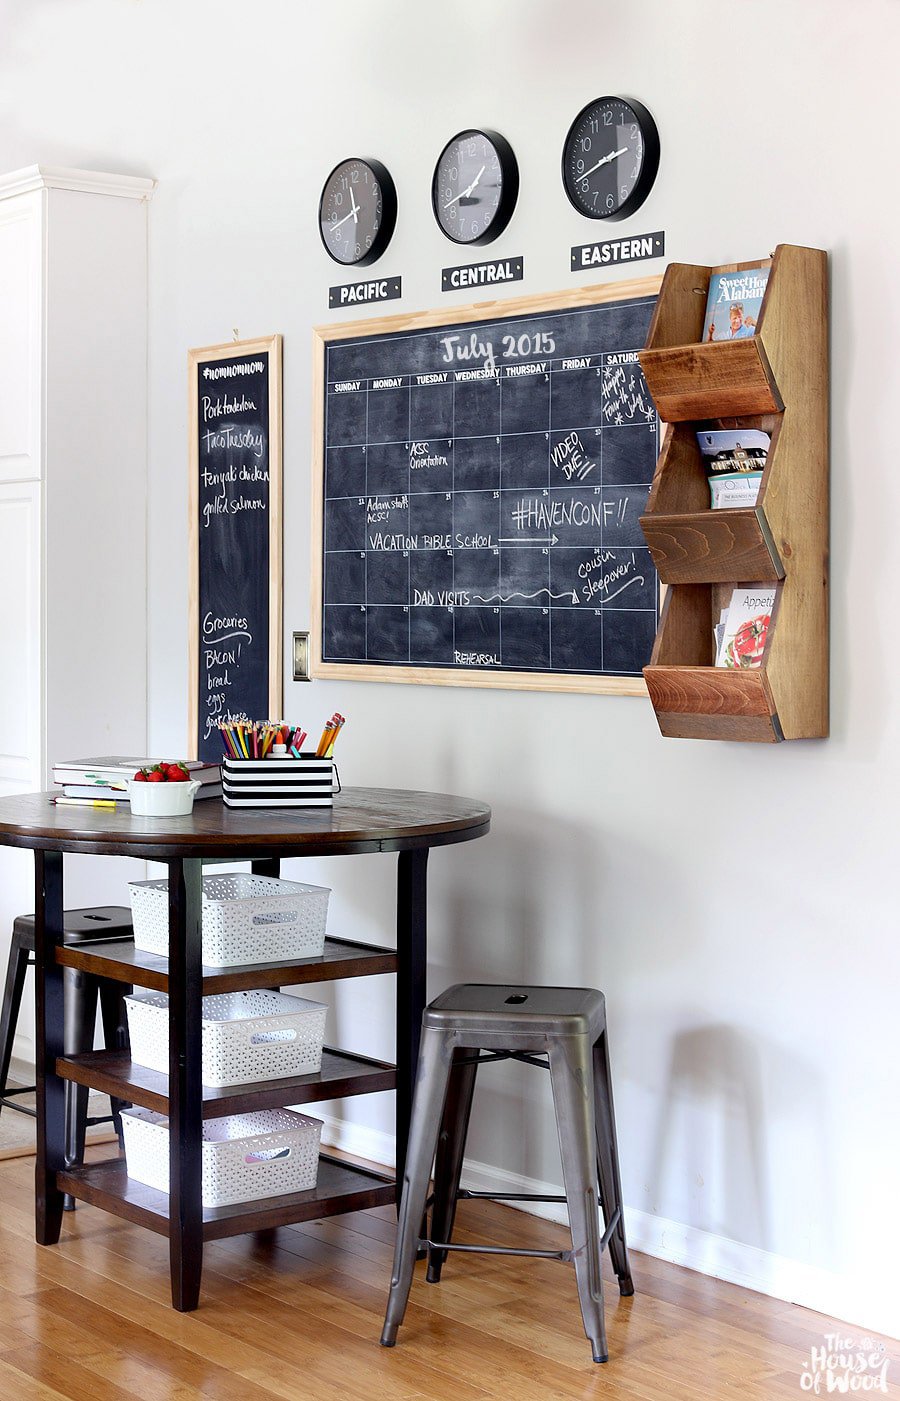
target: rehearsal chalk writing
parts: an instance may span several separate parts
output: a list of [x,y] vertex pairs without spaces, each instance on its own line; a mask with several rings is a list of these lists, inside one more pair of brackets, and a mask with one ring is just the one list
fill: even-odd
[[321,660],[346,667],[478,669],[637,678],[650,656],[657,623],[658,581],[639,525],[658,455],[659,422],[638,361],[656,301],[649,295],[467,322],[326,339],[324,357]]
[[265,354],[197,364],[197,412],[199,649],[198,686],[198,752],[200,759],[217,760],[221,757],[220,721],[233,712],[267,713],[269,686],[269,520],[270,498],[269,461],[269,356]]

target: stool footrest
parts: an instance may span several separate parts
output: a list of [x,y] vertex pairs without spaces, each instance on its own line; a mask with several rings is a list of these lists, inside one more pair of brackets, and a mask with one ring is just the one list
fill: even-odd
[[618,1206],[612,1215],[600,1242],[599,1249],[601,1253],[606,1247],[614,1231],[619,1223],[621,1215],[621,1210]]
[[549,1063],[544,1052],[506,1051],[496,1052],[477,1052],[471,1056],[459,1056],[454,1062],[456,1066],[477,1065],[510,1060],[515,1060],[541,1068],[549,1070]]
[[531,1201],[551,1203],[564,1203],[568,1200],[565,1195],[553,1195],[473,1191],[461,1188],[457,1195],[457,1200],[480,1199],[506,1201]]
[[575,1258],[572,1250],[553,1251],[482,1245],[456,1244],[445,1242],[436,1242],[429,1239],[421,1239],[418,1248],[466,1253],[479,1253],[523,1257],[530,1257],[559,1260],[565,1262],[570,1262]]

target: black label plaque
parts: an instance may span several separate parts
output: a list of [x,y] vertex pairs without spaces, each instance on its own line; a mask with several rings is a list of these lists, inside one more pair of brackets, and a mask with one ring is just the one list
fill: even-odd
[[331,287],[329,291],[329,309],[335,309],[401,298],[401,276],[393,278],[377,278]]
[[524,261],[522,256],[442,269],[442,292],[453,291],[472,287],[497,286],[510,282],[521,281],[523,277]]
[[571,247],[571,271],[575,272],[662,257],[665,252],[665,235],[663,231]]

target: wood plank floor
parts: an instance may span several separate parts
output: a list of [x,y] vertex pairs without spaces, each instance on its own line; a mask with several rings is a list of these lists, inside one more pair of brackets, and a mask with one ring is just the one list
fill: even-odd
[[[170,1309],[166,1240],[84,1205],[66,1219],[59,1247],[42,1249],[33,1243],[33,1158],[0,1161],[0,1396],[5,1401],[127,1401],[187,1401],[191,1398],[255,1401],[276,1397],[292,1401],[512,1401],[572,1401],[576,1398],[738,1398],[760,1401],[799,1397],[802,1366],[833,1323],[823,1316],[639,1255],[633,1255],[636,1295],[622,1300],[610,1275],[607,1302],[610,1363],[594,1365],[582,1329],[572,1267],[550,1261],[468,1256],[450,1259],[439,1286],[427,1286],[420,1264],[397,1348],[379,1347],[394,1235],[393,1213],[387,1208],[207,1245],[200,1309],[183,1316]],[[491,1202],[460,1206],[457,1239],[556,1248],[568,1244],[565,1230]],[[888,1340],[888,1383],[900,1383],[899,1347]]]

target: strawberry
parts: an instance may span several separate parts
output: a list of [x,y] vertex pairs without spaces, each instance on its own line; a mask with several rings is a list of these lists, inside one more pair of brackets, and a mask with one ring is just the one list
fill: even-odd
[[168,778],[170,782],[183,782],[188,780],[188,770],[179,764],[173,764],[168,767]]
[[147,782],[147,773],[142,769],[135,773],[133,777],[133,781]]
[[151,770],[147,777],[147,781],[152,783],[156,782],[156,783],[165,781],[165,777],[158,766]]

